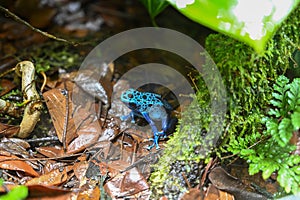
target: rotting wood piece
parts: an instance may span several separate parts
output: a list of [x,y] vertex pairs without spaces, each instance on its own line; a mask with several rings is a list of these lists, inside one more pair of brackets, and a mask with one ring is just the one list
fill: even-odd
[[20,76],[22,77],[22,91],[24,99],[25,104],[25,108],[23,117],[22,121],[20,125],[20,130],[15,136],[22,138],[25,138],[29,136],[29,135],[33,130],[37,122],[39,121],[40,117],[41,111],[43,107],[41,99],[36,89],[35,80],[35,68],[32,62],[28,61],[21,61],[23,62],[19,62],[16,66],[16,73]]

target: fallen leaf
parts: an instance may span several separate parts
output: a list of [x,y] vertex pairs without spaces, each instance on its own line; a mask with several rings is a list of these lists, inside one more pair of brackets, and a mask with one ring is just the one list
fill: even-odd
[[56,169],[48,173],[32,179],[28,181],[25,185],[27,186],[32,185],[39,185],[54,186],[59,185],[63,183],[67,180],[68,177],[67,172],[67,168],[62,169],[64,170],[58,169]]
[[[206,192],[206,196],[205,194],[204,200],[221,200],[220,197],[219,191],[214,185],[210,184],[208,187],[207,191]],[[224,200],[226,200],[225,198]]]
[[[180,200],[192,200],[190,199],[197,200],[202,200],[203,198],[202,199],[202,194],[200,190],[196,188],[192,188],[190,189],[186,192],[185,193],[181,198]],[[216,200],[215,198],[214,200]]]
[[118,198],[134,195],[135,194],[143,191],[149,189],[149,186],[147,182],[143,177],[137,170],[136,168],[133,168],[128,171],[124,173],[119,174],[111,180],[107,182],[104,186],[108,194],[113,197]]
[[77,130],[78,137],[73,140],[69,145],[67,149],[67,153],[70,154],[79,152],[90,146],[95,143],[96,143],[99,137],[99,134],[101,134],[101,127],[98,121],[94,121],[94,122],[84,127],[80,127],[78,131]]
[[89,165],[90,164],[86,161],[80,161],[82,162],[75,163],[74,166],[74,174],[76,177],[80,182],[80,186],[84,185],[85,183],[85,175]]
[[21,139],[17,138],[2,138],[0,142],[0,150],[3,152],[8,152],[8,153],[13,155],[18,156],[25,158],[27,158],[31,157],[28,151],[26,150],[31,147],[30,146],[27,142]]
[[1,79],[0,82],[0,86],[1,90],[0,92],[0,96],[2,96],[6,94],[16,87],[16,85],[14,84],[15,83],[7,79]]
[[21,127],[13,125],[9,125],[1,123],[0,124],[0,134],[3,138],[3,136],[6,137],[11,137],[19,132],[20,128]]
[[89,165],[85,175],[88,178],[98,177],[103,176],[107,176],[107,173],[111,178],[116,176],[119,172],[119,171],[114,168],[111,167],[110,164],[99,161],[95,159],[94,159],[89,162]]
[[236,200],[252,199],[261,200],[267,200],[267,197],[253,191],[253,189],[249,186],[245,184],[244,184],[238,179],[234,177],[227,173],[224,169],[220,167],[215,167],[217,168],[212,169],[208,176],[213,185],[217,188],[233,194]]
[[94,187],[96,188],[87,188],[86,190],[82,191],[81,190],[77,197],[78,200],[99,200],[100,198],[100,191],[99,187]]
[[[100,101],[107,105],[111,105],[111,98],[113,89],[111,81],[111,70],[113,70],[113,65],[109,65],[105,63],[99,64],[94,63],[96,64],[91,64],[87,66],[88,70],[80,70],[75,79],[76,84],[86,92]],[[99,73],[94,73],[96,71]],[[109,77],[105,75],[107,75],[108,73]]]
[[15,156],[0,156],[0,167],[1,169],[14,170],[25,172],[27,174],[35,177],[40,175],[31,167],[31,166],[24,161],[18,160],[19,158]]
[[[58,137],[61,143],[62,141],[63,143],[63,135],[65,124],[66,123],[67,123],[66,136],[66,144],[69,144],[73,139],[77,137],[76,130],[76,129],[73,118],[72,117],[72,103],[69,97],[68,108],[69,106],[68,112],[68,116],[67,118],[66,115],[66,97],[64,94],[65,90],[57,88],[55,88],[43,93],[43,96],[45,100],[52,120]],[[67,86],[68,94],[70,91]],[[67,81],[66,84],[72,84]],[[65,121],[68,117],[68,121],[67,122]],[[67,95],[71,96],[70,94]]]
[[63,148],[60,146],[43,146],[41,147],[37,147],[35,148],[37,151],[38,152],[49,158],[61,157],[61,156],[65,155]]
[[29,200],[41,200],[39,199],[46,200],[53,200],[51,199],[58,200],[62,200],[71,199],[69,198],[71,195],[71,191],[67,189],[62,189],[58,187],[54,186],[38,185],[28,185],[29,195],[26,199]]
[[140,192],[144,190],[149,189],[149,186],[147,182],[144,178],[139,172],[136,168],[133,168],[131,169],[125,173],[125,175],[122,181],[121,188],[121,192],[131,191],[131,194],[134,194]]

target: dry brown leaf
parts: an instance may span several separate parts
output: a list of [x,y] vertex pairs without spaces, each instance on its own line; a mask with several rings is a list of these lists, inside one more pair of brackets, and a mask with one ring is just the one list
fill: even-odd
[[180,200],[192,200],[190,199],[197,200],[202,200],[202,195],[201,191],[197,188],[190,188],[192,189],[188,189],[190,190],[188,191],[182,196]]
[[118,175],[104,185],[105,189],[110,196],[115,197],[121,197],[130,196],[136,194],[145,190],[149,189],[149,186],[147,182],[144,178],[138,171],[136,168],[132,168],[126,172]]
[[87,161],[80,161],[82,162],[75,163],[74,166],[74,174],[79,181],[80,181],[80,185],[84,185],[81,182],[84,180],[86,172],[88,168],[88,164],[89,165]]
[[42,185],[51,186],[55,186],[59,185],[63,183],[67,180],[68,177],[67,172],[67,168],[62,169],[64,170],[56,169],[48,173],[32,179],[28,181],[25,185],[27,186],[32,185]]
[[[27,149],[31,147],[30,146],[29,143],[28,143],[22,139],[16,138],[2,138],[0,141],[0,155],[8,156],[15,155],[13,156],[18,156],[22,158],[27,158],[31,157],[31,156]],[[31,162],[27,164],[31,164],[30,165],[34,163],[37,164],[37,162],[31,161]]]
[[28,187],[27,185],[29,192],[29,196],[25,199],[30,200],[63,200],[70,199],[71,195],[72,194],[70,190],[64,189],[62,189],[58,187],[53,186],[37,185],[29,185]]
[[220,200],[235,200],[234,196],[231,194],[225,191],[223,191],[219,190],[219,192]]
[[3,137],[11,137],[19,132],[20,128],[21,127],[13,125],[9,125],[1,123],[0,124],[0,135]]
[[34,149],[38,150],[36,151],[49,158],[51,158],[60,157],[65,155],[63,148],[60,146],[44,146],[42,147],[37,147]]
[[83,191],[80,192],[77,197],[78,200],[99,200],[100,198],[100,191],[99,187],[96,187],[92,189],[87,189]]
[[101,132],[101,127],[98,121],[95,121],[84,127],[80,127],[78,131],[77,130],[78,137],[73,140],[69,145],[67,149],[67,153],[70,154],[79,152],[83,150],[88,147],[97,142],[98,139]]
[[1,169],[14,170],[25,172],[27,174],[35,177],[40,175],[28,164],[24,161],[18,160],[19,158],[15,156],[0,156],[0,167]]
[[204,198],[204,200],[220,200],[220,196],[219,191],[214,185],[210,184],[206,192],[206,194]]
[[[220,190],[225,191],[230,193],[237,199],[248,199],[265,200],[268,198],[267,197],[254,191],[254,189],[248,185],[243,183],[238,179],[225,171],[222,167],[216,167],[211,170],[208,176],[209,179],[214,186]],[[228,195],[226,193],[226,199]]]
[[11,81],[6,79],[1,79],[0,82],[1,91],[0,92],[0,96],[4,96],[3,95],[8,93],[9,92],[14,88],[17,86],[14,84],[15,83]]
[[109,167],[114,169],[118,171],[122,171],[126,169],[126,168],[130,166],[131,165],[127,162],[123,160],[114,160],[116,161],[111,161],[113,162],[109,163]]
[[144,178],[139,172],[136,168],[132,168],[126,172],[124,177],[122,181],[121,188],[121,192],[131,191],[131,194],[135,194],[144,190],[149,189],[149,186],[147,182]]
[[61,89],[55,88],[43,93],[43,96],[45,100],[56,131],[58,137],[61,142],[63,142],[63,134],[65,123],[68,123],[67,124],[66,137],[66,144],[67,144],[75,138],[77,137],[76,130],[76,129],[73,118],[72,117],[72,103],[69,97],[69,102],[68,107],[69,105],[68,114],[68,121],[66,122],[66,97],[63,93],[64,91]]

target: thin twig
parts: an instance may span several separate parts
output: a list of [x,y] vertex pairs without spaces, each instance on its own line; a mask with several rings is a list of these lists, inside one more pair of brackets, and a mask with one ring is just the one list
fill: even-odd
[[54,141],[59,141],[58,137],[57,136],[54,136],[50,137],[38,138],[28,139],[24,140],[29,143],[45,142]]
[[0,159],[0,162],[9,161],[34,161],[49,160],[57,160],[67,158],[78,156],[80,156],[84,153],[74,153],[76,154],[65,155],[53,157],[43,158],[6,158]]
[[0,7],[0,11],[2,11],[7,15],[9,16],[14,20],[25,25],[31,29],[32,30],[38,33],[42,34],[42,35],[55,40],[58,41],[64,42],[72,45],[77,46],[78,44],[78,43],[71,41],[65,40],[67,39],[60,38],[46,32],[34,27],[27,22],[23,20],[19,17],[13,13],[11,12],[7,9],[1,6]]
[[10,69],[5,71],[6,72],[4,72],[0,74],[0,78],[3,77],[9,73],[13,71],[15,71],[16,67],[14,67]]
[[184,172],[181,173],[187,185],[189,190],[192,188],[189,181],[188,180]]
[[47,81],[47,77],[44,71],[41,71],[40,73],[43,77],[43,83],[40,90],[42,93],[46,85]]
[[66,106],[64,122],[63,132],[62,136],[63,148],[66,153],[66,145],[67,147],[66,141],[67,143],[66,138],[67,130],[68,126],[69,114],[69,93],[67,89],[66,83],[64,80],[64,89],[63,94],[65,97],[66,105],[64,106]]

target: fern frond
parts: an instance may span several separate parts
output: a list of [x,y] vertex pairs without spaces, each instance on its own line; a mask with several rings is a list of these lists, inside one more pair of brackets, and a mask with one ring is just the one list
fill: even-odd
[[286,108],[289,107],[288,100],[287,92],[290,88],[289,81],[285,76],[279,76],[275,83],[273,87],[274,89],[274,93],[273,91],[272,96],[275,98],[270,101],[270,103],[275,107],[279,109],[271,110],[269,111],[272,111],[268,113],[271,115],[275,115],[277,117],[282,116],[286,116],[290,110]]
[[273,135],[280,146],[285,147],[289,142],[292,136],[293,128],[291,121],[291,119],[287,118],[285,118],[279,123],[278,128],[278,134]]
[[299,111],[295,111],[291,116],[292,126],[293,124],[293,129],[296,130],[300,129],[300,113]]
[[287,90],[288,102],[290,109],[290,110],[294,110],[298,108],[299,110],[300,106],[300,87],[299,89],[300,83],[300,79],[299,78],[295,79],[294,79],[292,83],[290,85],[290,89],[288,92]]

